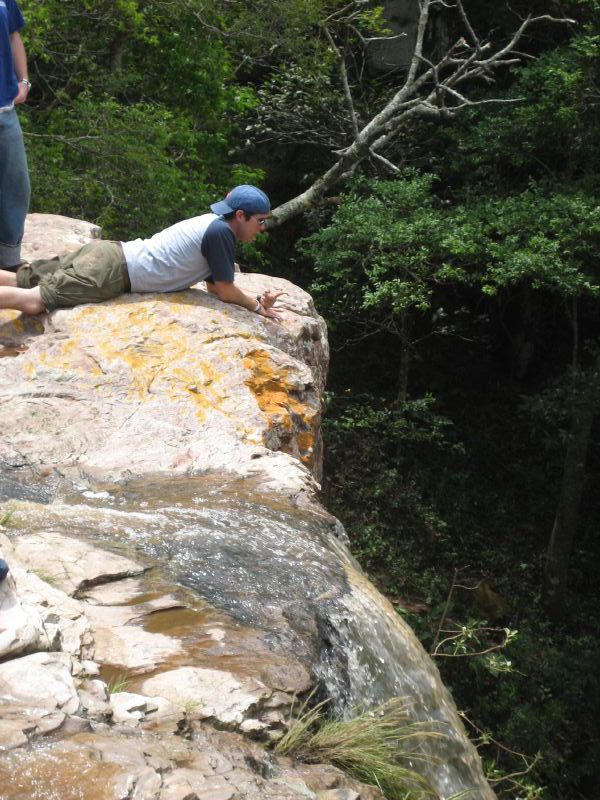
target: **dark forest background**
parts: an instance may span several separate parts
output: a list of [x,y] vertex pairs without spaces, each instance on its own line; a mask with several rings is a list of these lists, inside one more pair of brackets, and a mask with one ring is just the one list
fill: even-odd
[[[356,556],[431,651],[461,710],[499,796],[516,800],[600,798],[600,667],[597,612],[600,503],[600,307],[599,108],[600,0],[515,0],[510,4],[471,0],[461,5],[480,40],[503,44],[528,13],[574,19],[570,25],[541,20],[527,29],[512,63],[466,89],[477,104],[433,118],[418,115],[400,125],[383,159],[369,154],[318,204],[276,228],[243,255],[244,268],[284,276],[310,291],[329,326],[332,359],[324,428],[326,447],[323,503],[345,523]],[[259,182],[279,205],[309,187],[403,82],[407,68],[376,68],[371,42],[389,35],[388,22],[376,3],[329,0],[144,0],[21,0],[33,91],[21,112],[33,187],[32,211],[78,216],[102,225],[105,238],[134,239],[201,212],[238,182]],[[433,61],[463,33],[455,3],[432,3],[424,54]],[[416,3],[405,2],[407,31]]]

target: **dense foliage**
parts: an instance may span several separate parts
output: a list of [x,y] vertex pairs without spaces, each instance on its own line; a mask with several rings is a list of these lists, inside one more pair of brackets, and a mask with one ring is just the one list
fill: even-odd
[[106,232],[115,237],[149,234],[179,219],[202,212],[224,186],[255,177],[254,169],[229,158],[232,133],[230,119],[244,110],[251,101],[251,93],[231,81],[233,69],[229,55],[219,43],[197,35],[200,26],[192,5],[185,0],[142,2],[122,0],[110,6],[91,0],[48,0],[42,3],[21,3],[29,24],[24,35],[28,51],[31,77],[35,86],[24,123],[32,178],[34,210],[85,217],[103,226]]
[[[278,231],[249,256],[252,264],[309,286],[329,326],[333,353],[326,422],[325,504],[344,521],[359,559],[414,627],[438,663],[472,729],[500,796],[514,800],[570,800],[600,796],[597,721],[600,709],[597,589],[600,374],[599,178],[600,152],[600,1],[582,0],[493,4],[472,0],[463,4],[480,37],[506,43],[521,14],[550,12],[575,18],[577,25],[532,27],[521,47],[533,56],[502,70],[493,83],[468,87],[482,103],[441,119],[417,118],[399,128],[388,161],[367,157],[336,187],[335,198]],[[367,39],[384,35],[386,22],[377,4],[314,0],[257,0],[252,5],[206,0],[117,0],[109,6],[93,0],[22,0],[34,91],[22,115],[34,189],[33,210],[83,217],[102,224],[108,237],[144,235],[202,210],[228,186],[246,180],[262,181],[277,202],[304,190],[393,93],[400,70],[377,73],[369,63]],[[445,22],[450,3],[435,6],[427,45],[432,55],[453,40],[456,21]]]

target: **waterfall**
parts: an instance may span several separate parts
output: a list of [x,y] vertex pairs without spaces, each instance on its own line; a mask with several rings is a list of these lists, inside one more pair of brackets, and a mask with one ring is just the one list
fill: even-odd
[[428,721],[443,737],[424,741],[418,747],[428,757],[414,765],[444,799],[470,788],[474,797],[490,799],[495,796],[485,782],[476,750],[468,741],[450,695],[442,683],[437,669],[404,621],[362,573],[342,542],[336,537],[330,520],[293,506],[278,495],[266,496],[246,481],[225,476],[138,482],[98,493],[73,494],[63,502],[50,504],[14,503],[18,519],[29,528],[60,531],[79,538],[91,538],[105,546],[136,555],[153,564],[175,584],[183,585],[238,623],[259,629],[269,650],[291,653],[308,667],[332,701],[333,710],[347,716],[357,709],[371,708],[395,696],[406,700],[412,720]]

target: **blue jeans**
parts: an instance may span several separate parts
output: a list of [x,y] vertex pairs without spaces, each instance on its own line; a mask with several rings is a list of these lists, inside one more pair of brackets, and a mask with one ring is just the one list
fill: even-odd
[[14,109],[0,113],[0,267],[15,267],[21,262],[21,241],[23,236],[25,219],[28,210],[30,197],[30,185],[27,161],[22,132],[16,111]]

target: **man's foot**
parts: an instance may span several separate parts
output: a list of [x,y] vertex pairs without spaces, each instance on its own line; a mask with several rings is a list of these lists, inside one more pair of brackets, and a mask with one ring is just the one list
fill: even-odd
[[[36,315],[45,312],[45,308],[41,296],[39,287],[35,287],[30,289],[24,289],[7,285],[0,285],[0,309],[10,309],[17,310],[29,315]],[[3,274],[7,276],[6,270]],[[2,274],[0,271],[0,278]]]

